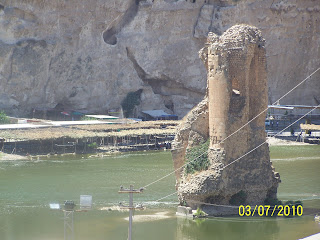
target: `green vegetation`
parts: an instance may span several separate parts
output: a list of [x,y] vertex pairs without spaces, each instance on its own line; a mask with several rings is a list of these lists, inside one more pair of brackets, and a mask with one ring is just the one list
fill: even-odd
[[207,220],[204,218],[195,218],[194,220],[196,224],[197,227],[199,227]]
[[284,205],[287,205],[291,207],[293,206],[298,207],[299,206],[303,206],[303,203],[300,201],[287,201],[287,203],[286,201]]
[[[270,198],[266,198],[264,202],[266,206],[267,205],[271,205],[269,206],[274,207],[276,206],[276,214],[273,216],[277,216],[278,212],[281,214],[283,214],[283,209],[293,209],[293,205],[297,210],[298,206],[303,206],[303,203],[300,201],[287,201],[284,203],[281,201],[277,199]],[[295,214],[294,211],[290,211],[286,214],[284,214],[285,217],[289,217],[300,216],[302,215]],[[278,206],[283,206],[282,208]],[[268,215],[271,216],[273,215]]]
[[96,120],[98,120],[92,117],[88,117],[84,115],[85,116],[82,116],[80,120],[83,121]]
[[182,206],[187,206],[187,204],[185,200],[182,202]]
[[296,206],[296,207],[300,205],[303,206],[303,205],[302,201],[286,201],[285,203],[281,203],[283,202],[277,199],[270,198],[266,198],[264,202],[267,205],[275,206],[276,205],[281,205],[285,206],[287,205],[292,206]]
[[231,205],[235,205],[237,206],[245,204],[247,196],[247,194],[242,190],[232,196],[229,201],[229,202]]
[[193,214],[197,217],[201,217],[206,216],[206,213],[203,211],[198,207],[195,214]]
[[96,142],[94,142],[87,145],[90,149],[91,148],[96,149],[98,147]]
[[121,104],[124,114],[125,117],[130,117],[134,114],[133,113],[134,108],[140,104],[140,100],[141,94],[143,90],[141,89],[134,92],[129,92],[122,102],[121,103]]
[[204,212],[198,207],[195,214],[194,213],[193,218],[195,221],[197,226],[200,226],[205,220],[205,218],[204,217],[208,215]]
[[185,174],[192,174],[196,172],[197,171],[207,170],[210,164],[208,157],[208,154],[209,140],[208,140],[204,143],[187,150],[186,157],[187,164],[185,168]]
[[10,120],[8,116],[6,115],[4,111],[0,111],[0,124],[9,124],[10,122]]

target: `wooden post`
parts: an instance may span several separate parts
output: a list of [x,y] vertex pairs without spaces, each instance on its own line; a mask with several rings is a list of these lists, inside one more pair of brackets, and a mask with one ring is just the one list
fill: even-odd
[[149,135],[146,135],[146,140],[147,148],[149,151],[149,142],[148,141]]
[[65,155],[65,137],[63,137],[63,152]]

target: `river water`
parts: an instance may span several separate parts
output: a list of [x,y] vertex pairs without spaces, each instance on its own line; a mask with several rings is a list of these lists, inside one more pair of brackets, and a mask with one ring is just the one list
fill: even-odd
[[[165,175],[173,170],[170,152],[140,152],[101,157],[73,156],[61,157],[41,158],[37,161],[10,161],[0,162],[0,240],[64,240],[64,231],[63,212],[49,209],[49,203],[62,203],[66,200],[73,200],[79,204],[79,196],[85,194],[93,196],[93,210],[86,212],[74,212],[74,228],[75,240],[84,240],[127,239],[128,213],[115,210],[119,202],[128,203],[128,194],[118,194],[120,184],[127,188],[131,183],[136,188],[142,187]],[[136,211],[133,224],[133,239],[146,240],[168,239],[177,240],[236,239],[296,239],[320,232],[320,225],[313,220],[313,215],[291,218],[263,218],[259,217],[249,218],[240,217],[207,219],[203,221],[195,221],[175,216],[177,201],[176,195],[171,196],[158,203],[157,200],[175,191],[175,180],[173,174],[167,178],[147,188],[143,194],[134,194],[134,203],[143,203],[148,208],[143,211]],[[278,197],[283,200],[294,200],[303,199],[304,207],[320,208],[320,146],[276,146],[271,148],[271,157],[276,170],[280,173],[282,181],[279,188]]]

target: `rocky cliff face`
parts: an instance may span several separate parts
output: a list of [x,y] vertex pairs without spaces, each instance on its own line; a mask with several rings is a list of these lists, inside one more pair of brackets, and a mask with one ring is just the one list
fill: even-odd
[[[319,25],[320,5],[316,0],[293,1],[279,0],[237,0],[101,0],[54,0],[50,1],[38,0],[0,0],[0,108],[18,115],[30,113],[31,109],[37,107],[53,108],[58,106],[70,109],[88,109],[99,112],[118,107],[128,92],[143,89],[139,110],[164,109],[182,117],[204,97],[206,82],[206,72],[198,57],[197,53],[205,41],[205,37],[209,30],[219,34],[236,23],[247,23],[259,27],[266,38],[270,103],[274,101],[294,85],[303,79],[320,65],[320,29]],[[320,99],[320,72],[280,103],[305,104],[313,104]]]

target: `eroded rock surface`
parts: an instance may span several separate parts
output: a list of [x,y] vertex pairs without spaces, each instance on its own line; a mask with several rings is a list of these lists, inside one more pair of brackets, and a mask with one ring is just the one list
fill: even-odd
[[[139,110],[162,109],[182,117],[202,99],[205,93],[206,78],[204,67],[196,54],[204,43],[209,30],[218,34],[237,23],[245,23],[254,25],[260,28],[266,38],[268,66],[269,92],[269,101],[273,102],[294,85],[303,79],[320,65],[320,52],[319,47],[320,31],[319,22],[320,6],[317,0],[293,1],[281,0],[251,0],[245,1],[219,0],[61,0],[0,0],[0,109],[19,115],[31,114],[32,108],[63,106],[68,109],[88,109],[99,112],[118,107],[128,92],[143,89]],[[312,80],[306,83],[282,101],[282,104],[306,104],[313,105],[319,98],[320,81],[313,80],[320,77],[318,72]]]
[[[226,205],[247,204],[263,204],[266,199],[276,199],[277,188],[280,181],[279,174],[274,172],[270,159],[268,145],[264,143],[266,139],[264,118],[266,114],[259,114],[267,108],[267,93],[266,56],[265,41],[261,33],[257,28],[246,25],[236,25],[227,30],[223,35],[219,36],[213,33],[209,33],[208,41],[199,53],[207,69],[208,79],[208,93],[206,98],[187,115],[179,130],[174,142],[173,158],[175,169],[180,169],[176,173],[178,194],[180,202],[195,208],[205,203]],[[185,155],[187,151],[207,140],[210,139],[208,153],[209,168],[192,173],[188,173],[184,165],[188,163]],[[196,158],[190,160],[197,162]]]

